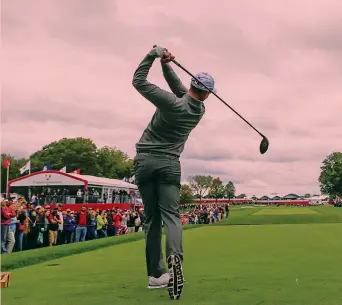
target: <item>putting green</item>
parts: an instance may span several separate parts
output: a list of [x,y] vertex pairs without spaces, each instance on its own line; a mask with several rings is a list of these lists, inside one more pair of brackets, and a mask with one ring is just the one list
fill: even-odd
[[[341,284],[342,280],[342,269],[340,260],[342,249],[340,238],[342,234],[342,224],[299,224],[301,225],[233,226],[206,226],[184,232],[185,274],[186,279],[183,296],[176,304],[197,305],[251,305],[255,304],[270,305],[333,305],[342,304]],[[144,241],[141,240],[62,258],[27,267],[13,270],[11,286],[1,291],[3,305],[73,305],[77,304],[88,305],[132,305],[149,304],[168,305],[172,303],[164,289],[152,291],[147,289],[147,277],[145,272]]]
[[307,208],[295,207],[291,207],[293,208],[271,208],[269,209],[265,208],[255,212],[253,215],[308,215],[317,214],[318,212],[314,210]]

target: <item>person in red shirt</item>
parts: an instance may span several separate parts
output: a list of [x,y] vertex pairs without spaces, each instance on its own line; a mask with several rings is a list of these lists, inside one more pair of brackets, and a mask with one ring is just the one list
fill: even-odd
[[16,215],[15,211],[11,205],[12,205],[12,201],[8,201],[3,203],[2,202],[1,211],[1,253],[7,253],[7,249],[6,245],[7,241],[7,237],[11,221],[11,217],[15,217]]
[[76,225],[77,223],[76,231],[76,235],[75,242],[85,241],[85,240],[87,233],[87,226],[89,222],[89,215],[87,211],[85,206],[82,206],[82,208],[81,212],[76,215]]
[[118,236],[120,231],[121,224],[122,218],[121,214],[119,210],[115,210],[115,213],[113,215],[113,221],[115,233],[115,236]]

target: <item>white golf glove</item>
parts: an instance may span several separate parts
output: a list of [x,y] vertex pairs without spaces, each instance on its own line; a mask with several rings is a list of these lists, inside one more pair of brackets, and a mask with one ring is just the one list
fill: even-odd
[[163,57],[164,52],[164,48],[163,48],[159,46],[155,46],[150,52],[149,54],[159,58]]

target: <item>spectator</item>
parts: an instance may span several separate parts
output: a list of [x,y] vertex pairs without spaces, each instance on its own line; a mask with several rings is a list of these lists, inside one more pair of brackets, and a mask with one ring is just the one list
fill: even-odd
[[113,221],[113,215],[112,211],[109,210],[107,213],[107,235],[110,236],[115,236],[115,229]]
[[135,213],[134,220],[135,232],[138,232],[140,227],[141,227],[141,218],[139,213]]
[[16,214],[14,210],[11,205],[13,203],[10,201],[6,201],[8,202],[1,203],[1,253],[7,253],[7,246],[6,248],[7,238],[11,221],[11,218],[16,216]]
[[49,235],[48,231],[49,223],[48,217],[46,217],[47,215],[49,216],[51,212],[50,210],[50,206],[45,206],[45,211],[43,215],[42,222],[41,220],[42,224],[41,224],[43,227],[43,246],[49,246]]
[[93,210],[91,210],[89,214],[88,230],[87,234],[89,239],[96,239],[98,238],[96,230],[97,224],[96,212]]
[[140,219],[140,224],[138,230],[139,232],[140,228],[142,230],[144,230],[145,226],[145,218],[144,211],[141,207],[139,210],[139,215],[138,215]]
[[49,246],[51,247],[57,243],[57,237],[59,225],[60,223],[61,225],[62,221],[59,216],[58,213],[58,208],[54,208],[53,212],[48,216],[48,220],[49,224],[48,228],[49,240]]
[[227,219],[229,215],[229,204],[227,204],[225,205],[226,219]]
[[15,238],[16,242],[15,241],[16,250],[21,251],[23,250],[23,240],[25,228],[25,222],[27,218],[26,213],[24,209],[23,209],[19,211],[18,216],[18,220],[16,234]]
[[122,216],[121,224],[120,229],[120,234],[118,235],[123,235],[128,234],[128,229],[127,225],[128,217],[128,212],[125,210]]
[[65,237],[64,243],[71,243],[74,238],[74,234],[76,227],[76,222],[74,216],[74,212],[71,212],[70,209],[67,209],[66,211],[66,215],[64,221],[64,239]]
[[15,235],[17,224],[18,221],[16,216],[12,217],[11,217],[10,221],[9,232],[8,230],[7,241],[7,251],[9,254],[12,253],[15,243]]
[[62,213],[62,209],[63,205],[62,204],[58,204],[57,207],[57,213],[61,222],[59,223],[58,227],[57,240],[57,244],[63,244],[65,242],[65,238],[63,228],[63,222],[64,218]]
[[37,245],[37,241],[39,232],[39,229],[37,225],[37,214],[36,210],[32,208],[32,205],[29,205],[29,207],[27,210],[28,214],[29,214],[28,218],[29,224],[29,233],[27,236],[27,245],[28,249],[35,249]]
[[82,203],[82,193],[81,189],[78,189],[76,196],[76,203]]
[[36,194],[33,194],[31,198],[31,203],[35,205],[40,203],[38,202]]
[[76,213],[76,218],[75,220],[77,225],[76,230],[76,242],[84,241],[87,235],[87,227],[89,216],[86,210],[86,208],[87,207],[83,206],[81,212],[77,214]]
[[135,225],[136,213],[134,212],[129,211],[128,213],[128,217],[127,221],[128,231],[129,233],[133,233],[135,230]]
[[115,234],[117,237],[120,233],[120,231],[121,225],[122,217],[119,210],[117,209],[116,209],[113,216],[113,221],[115,229]]
[[96,227],[97,235],[99,238],[103,237],[107,237],[106,226],[107,222],[106,215],[105,211],[102,211],[100,210],[96,218],[97,218],[97,223]]

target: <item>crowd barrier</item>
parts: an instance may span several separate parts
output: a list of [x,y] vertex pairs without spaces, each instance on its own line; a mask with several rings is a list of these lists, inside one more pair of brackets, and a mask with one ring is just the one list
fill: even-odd
[[[109,204],[93,203],[95,204],[90,203],[87,203],[83,204],[62,204],[62,211],[69,209],[73,211],[77,212],[81,211],[82,207],[86,205],[87,209],[91,208],[95,210],[98,209],[102,210],[106,210],[116,208],[118,208],[122,210],[134,209],[134,208],[138,209],[144,207],[141,205],[136,205],[128,203],[117,203]],[[57,204],[47,204],[43,206],[49,206],[53,209]]]

